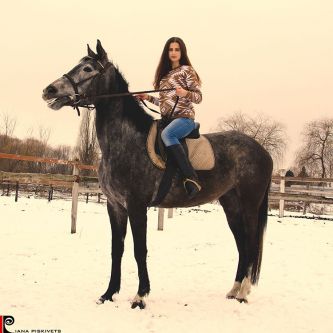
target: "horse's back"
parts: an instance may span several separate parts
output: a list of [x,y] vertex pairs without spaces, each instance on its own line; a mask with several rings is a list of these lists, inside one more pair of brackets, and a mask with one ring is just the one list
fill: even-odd
[[226,131],[217,133],[207,134],[206,137],[211,143],[215,154],[217,170],[221,170],[222,173],[221,177],[231,179],[232,187],[238,189],[243,192],[246,187],[246,192],[251,193],[254,200],[257,196],[261,197],[266,190],[270,183],[273,169],[273,161],[268,151],[260,144],[256,140],[245,134],[237,131]]
[[237,131],[226,131],[222,132],[204,134],[205,136],[210,142],[213,148],[216,160],[220,163],[232,162],[233,163],[247,163],[248,168],[251,164],[254,168],[255,165],[265,167],[269,170],[272,168],[273,161],[270,155],[265,148],[254,139],[244,133]]

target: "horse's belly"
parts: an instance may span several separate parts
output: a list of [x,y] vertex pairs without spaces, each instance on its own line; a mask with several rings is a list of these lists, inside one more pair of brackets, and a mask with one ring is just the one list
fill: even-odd
[[217,200],[232,188],[232,184],[219,182],[212,184],[210,183],[200,182],[202,189],[192,200],[188,200],[186,192],[181,183],[180,183],[175,186],[173,185],[170,191],[163,201],[159,207],[165,208],[180,207],[189,207],[196,206],[212,202]]

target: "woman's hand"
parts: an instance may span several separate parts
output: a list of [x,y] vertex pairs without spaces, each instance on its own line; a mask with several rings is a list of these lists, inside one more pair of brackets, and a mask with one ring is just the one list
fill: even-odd
[[148,100],[148,94],[144,93],[145,94],[138,94],[134,95],[137,99],[146,100]]
[[180,97],[185,97],[187,94],[189,92],[181,87],[176,87],[176,95]]

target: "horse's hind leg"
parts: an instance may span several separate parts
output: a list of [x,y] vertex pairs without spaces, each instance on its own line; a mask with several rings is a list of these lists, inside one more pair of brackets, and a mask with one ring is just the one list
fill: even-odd
[[246,200],[242,201],[242,219],[244,222],[245,237],[244,239],[246,264],[245,262],[246,274],[242,282],[241,288],[236,298],[241,302],[248,302],[246,297],[250,290],[251,284],[256,284],[259,279],[261,264],[263,240],[263,235],[265,230],[267,218],[267,208],[265,208],[268,198],[268,192],[266,192],[266,197],[262,200],[255,196],[251,198],[246,198]]
[[221,197],[219,200],[225,212],[229,226],[234,236],[239,254],[239,258],[237,270],[234,284],[231,290],[227,293],[226,297],[230,299],[236,298],[240,301],[246,302],[246,296],[250,291],[250,285],[249,281],[247,277],[248,273],[248,261],[246,247],[246,232],[244,222],[242,216],[242,209],[240,201],[235,189],[232,189]]
[[111,254],[112,258],[111,276],[108,288],[106,292],[101,296],[97,302],[97,304],[101,304],[108,300],[112,301],[112,296],[120,291],[121,277],[121,263],[122,257],[124,250],[124,240],[126,235],[127,223],[127,211],[121,206],[117,204],[112,204],[108,203],[107,206],[111,227],[112,233],[112,250]]
[[239,253],[239,263],[234,287],[229,294],[230,297],[234,297],[241,302],[247,302],[247,296],[250,291],[251,284],[256,284],[259,279],[261,264],[263,244],[263,238],[267,222],[268,195],[269,189],[269,184],[265,188],[258,186],[265,184],[262,182],[256,187],[256,191],[249,191],[247,184],[238,190],[232,190],[219,199],[226,213],[229,225],[235,237]]

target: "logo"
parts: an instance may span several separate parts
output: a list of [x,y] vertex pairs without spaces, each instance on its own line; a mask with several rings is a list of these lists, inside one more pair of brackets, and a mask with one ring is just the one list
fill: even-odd
[[13,324],[14,322],[14,317],[10,316],[0,316],[0,333],[13,333],[6,329],[6,326],[9,326]]
[[51,329],[45,328],[39,329],[41,328],[27,329],[17,329],[13,332],[12,331],[8,331],[6,327],[14,324],[14,317],[10,316],[1,316],[0,314],[0,333],[57,333],[61,333],[61,329]]

